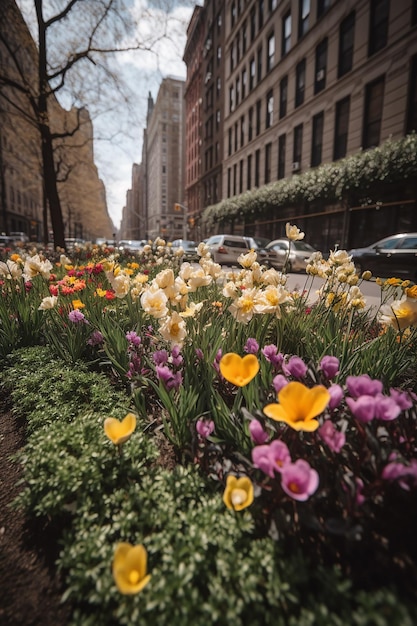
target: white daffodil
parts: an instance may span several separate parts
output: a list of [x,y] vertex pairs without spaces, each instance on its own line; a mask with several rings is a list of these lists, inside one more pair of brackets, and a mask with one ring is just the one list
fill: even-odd
[[162,289],[152,289],[150,288],[143,292],[140,299],[141,305],[145,312],[154,317],[158,319],[164,317],[168,314],[168,310],[167,305],[168,299],[165,293]]
[[119,272],[116,276],[111,276],[109,281],[115,293],[116,297],[121,298],[125,297],[129,292],[131,284],[131,281],[129,276],[123,272]]
[[335,251],[330,251],[329,259],[329,263],[332,265],[345,265],[349,263],[350,263],[352,257],[348,255],[347,251],[345,250],[339,250]]
[[281,310],[280,305],[291,300],[291,297],[287,290],[282,286],[274,286],[270,285],[264,290],[258,292],[255,305],[255,312],[259,314],[275,314],[277,318],[281,318]]
[[207,258],[211,256],[210,249],[204,242],[202,242],[198,245],[197,249],[197,253],[201,258],[205,257]]
[[23,275],[25,280],[29,280],[33,279],[36,275],[42,275],[45,279],[49,279],[51,271],[53,267],[50,261],[41,259],[39,255],[37,254],[32,257],[27,257],[24,264]]
[[171,315],[162,319],[160,323],[159,331],[161,335],[166,341],[170,342],[172,346],[177,346],[182,347],[185,338],[187,334],[185,321],[175,310]]
[[5,262],[0,261],[0,275],[9,280],[13,279],[15,280],[19,279],[22,275],[22,269],[20,265],[10,260],[8,260]]
[[186,307],[186,309],[178,314],[183,318],[186,317],[195,317],[196,313],[200,311],[203,306],[203,302],[198,303],[192,302]]
[[305,235],[305,233],[301,231],[294,225],[292,225],[288,222],[287,224],[286,222],[286,235],[289,240],[295,241],[303,239]]
[[250,269],[253,264],[257,259],[257,254],[254,250],[250,250],[248,253],[240,255],[237,260],[240,265],[244,268],[246,269]]
[[206,273],[202,268],[194,270],[188,280],[188,284],[190,288],[190,291],[194,292],[200,287],[207,286],[212,283],[212,277]]
[[53,309],[56,305],[58,300],[57,296],[49,296],[44,298],[38,308],[38,310],[48,310]]
[[234,318],[239,322],[246,324],[251,320],[253,316],[256,311],[255,307],[258,294],[258,290],[256,289],[245,290],[240,297],[235,299],[228,309]]
[[385,326],[391,326],[401,331],[410,326],[417,326],[417,300],[414,298],[410,298],[404,295],[404,297],[391,303],[382,306],[379,313],[379,322]]

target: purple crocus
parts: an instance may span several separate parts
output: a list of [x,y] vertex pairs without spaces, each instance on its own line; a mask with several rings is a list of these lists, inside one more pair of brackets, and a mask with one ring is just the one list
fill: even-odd
[[214,421],[212,420],[208,420],[198,419],[196,423],[196,428],[197,432],[201,437],[205,438],[209,437],[214,430],[215,426]]
[[243,351],[249,354],[257,354],[259,350],[259,345],[255,338],[248,338],[246,343],[243,349]]
[[377,398],[375,417],[381,420],[386,421],[391,421],[397,418],[401,412],[401,408],[393,397],[387,396],[383,396],[381,393]]
[[84,315],[80,310],[77,309],[71,310],[68,315],[68,319],[73,323],[77,324],[82,323],[87,323],[87,321]]
[[288,384],[289,381],[287,379],[284,375],[280,374],[279,374],[274,377],[274,378],[272,382],[276,393],[278,394],[281,389]]
[[417,460],[413,459],[409,465],[405,465],[400,462],[394,461],[388,464],[384,469],[381,476],[386,480],[397,480],[402,489],[409,491],[412,488],[417,488]]
[[138,347],[141,343],[141,338],[139,337],[135,331],[130,331],[125,335],[128,342],[132,345]]
[[274,477],[274,466],[273,461],[271,457],[269,445],[258,445],[252,449],[252,460],[254,467],[261,469],[264,473],[272,478]]
[[283,469],[289,464],[291,464],[291,458],[289,450],[287,446],[283,441],[279,440],[273,440],[269,446],[269,451],[270,457],[273,463],[274,470],[277,472],[282,473]]
[[104,339],[104,338],[101,332],[97,330],[94,330],[91,334],[89,339],[87,340],[87,344],[91,346],[97,346],[103,343]]
[[203,361],[204,360],[204,356],[203,352],[200,348],[196,348],[195,351],[196,356],[199,361]]
[[258,445],[264,444],[268,440],[269,436],[267,432],[263,428],[261,423],[256,419],[252,419],[249,424],[249,429],[250,435],[254,443]]
[[169,367],[165,366],[156,366],[156,373],[159,380],[163,383],[165,387],[169,390],[173,389],[178,390],[182,382],[182,376],[180,372],[173,372]]
[[172,363],[175,367],[179,367],[181,366],[183,362],[183,358],[181,354],[180,353],[180,347],[176,344],[172,349],[171,353],[171,357]]
[[344,395],[343,390],[341,386],[337,384],[332,384],[328,389],[328,390],[330,394],[329,409],[332,410],[338,407],[342,400]]
[[329,380],[334,378],[339,372],[339,359],[336,357],[327,355],[322,358],[320,362],[319,367],[322,371],[325,377]]
[[305,501],[317,490],[319,483],[319,477],[317,472],[309,464],[309,463],[299,458],[295,463],[291,463],[284,466],[281,472],[281,485],[283,490],[292,498],[298,501]]
[[288,376],[290,375],[299,380],[303,379],[306,374],[308,369],[306,365],[303,360],[299,356],[293,355],[288,360],[287,364],[283,364],[283,370],[284,374]]
[[413,406],[413,402],[411,397],[409,393],[393,388],[390,388],[390,396],[402,410],[408,410]]
[[356,399],[347,397],[346,402],[350,409],[353,415],[361,422],[366,423],[372,421],[375,417],[376,413],[376,409],[377,403],[375,397],[371,395],[363,395]]
[[337,430],[331,420],[325,420],[318,430],[318,433],[321,438],[333,452],[338,453],[342,448],[345,444],[346,440],[345,434],[342,432]]
[[356,399],[362,396],[375,396],[380,393],[381,393],[383,389],[383,385],[381,381],[372,379],[366,374],[358,376],[348,376],[346,380],[347,389],[352,397]]
[[167,364],[168,362],[168,352],[165,350],[158,350],[160,351],[155,351],[153,354],[153,360],[156,366],[163,366]]
[[268,361],[273,365],[276,370],[280,369],[284,360],[284,355],[278,351],[277,345],[269,344],[264,347],[261,352]]

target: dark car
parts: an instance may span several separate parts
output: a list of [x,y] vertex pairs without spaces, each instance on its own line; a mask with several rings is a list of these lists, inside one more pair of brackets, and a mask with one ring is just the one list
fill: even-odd
[[172,242],[172,247],[173,251],[177,250],[181,248],[184,252],[183,258],[188,261],[198,262],[200,257],[197,252],[197,248],[198,246],[197,242],[191,240],[177,239]]
[[417,233],[403,233],[384,238],[366,247],[353,249],[348,252],[359,274],[368,269],[376,276],[385,277],[395,277],[405,279],[410,279],[417,283]]

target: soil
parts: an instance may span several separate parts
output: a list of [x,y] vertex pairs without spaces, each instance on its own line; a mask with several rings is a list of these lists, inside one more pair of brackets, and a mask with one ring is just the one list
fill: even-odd
[[11,458],[25,443],[25,423],[15,415],[6,399],[0,397],[0,625],[5,626],[63,626],[68,623],[71,612],[68,605],[61,604],[62,586],[54,565],[57,554],[57,544],[51,536],[50,531],[45,525],[29,523],[23,511],[14,509],[10,506],[22,487],[22,467]]

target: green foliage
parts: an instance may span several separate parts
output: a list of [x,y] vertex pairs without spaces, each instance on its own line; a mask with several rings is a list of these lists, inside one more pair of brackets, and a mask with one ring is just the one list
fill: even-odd
[[390,139],[380,146],[371,150],[363,151],[334,163],[325,164],[302,173],[224,200],[205,209],[202,217],[207,229],[217,223],[237,219],[242,221],[249,218],[260,220],[269,211],[276,211],[283,206],[289,206],[302,202],[310,202],[324,200],[330,203],[341,200],[352,192],[364,191],[381,181],[387,183],[410,179],[417,176],[417,136],[414,132],[396,141]]

